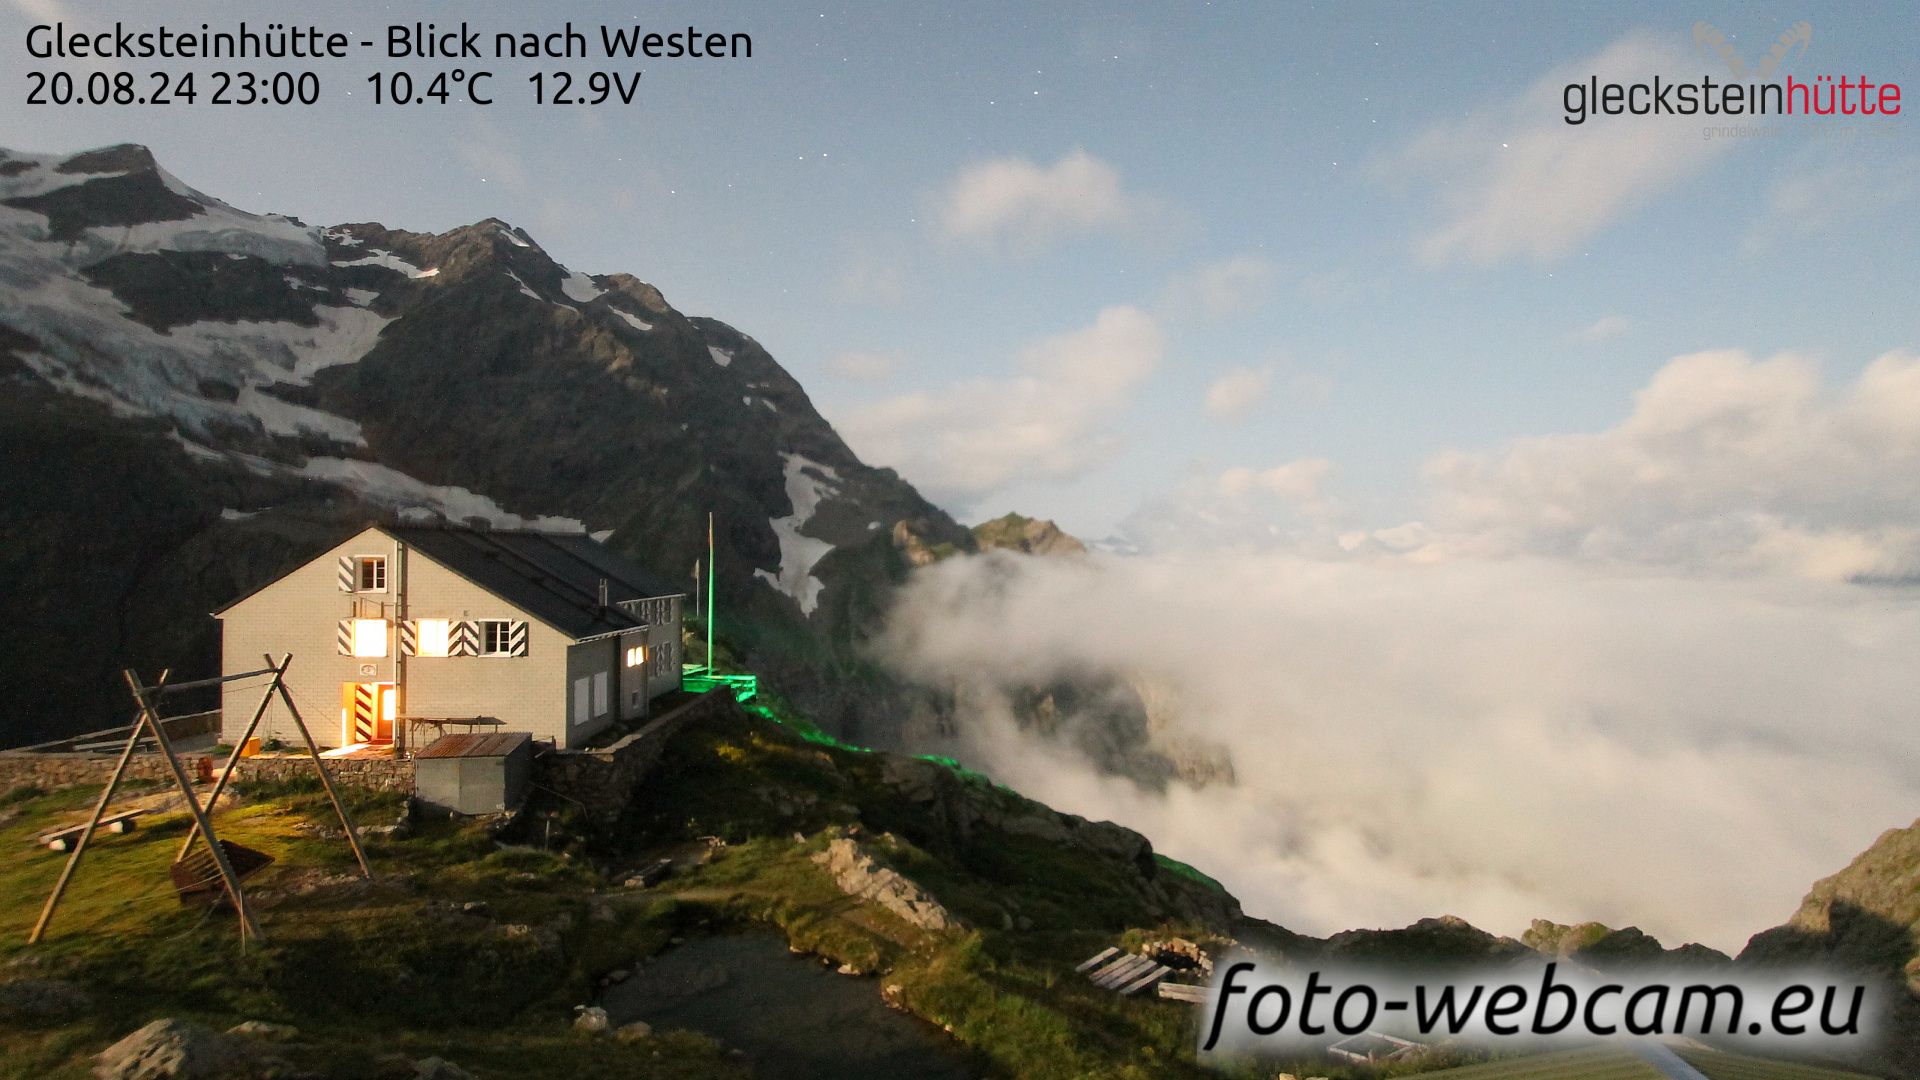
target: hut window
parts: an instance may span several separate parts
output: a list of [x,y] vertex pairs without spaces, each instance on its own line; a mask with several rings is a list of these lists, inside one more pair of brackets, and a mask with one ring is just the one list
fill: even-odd
[[502,656],[511,655],[511,643],[510,622],[506,620],[484,620],[480,622],[481,636],[481,655]]
[[625,649],[625,667],[630,668],[640,667],[645,663],[647,653],[644,645],[637,645]]
[[352,655],[356,657],[383,657],[387,655],[387,624],[385,620],[375,619],[354,619],[352,623]]
[[450,635],[450,622],[446,619],[422,619],[417,622],[417,655],[427,657],[444,657],[449,655]]
[[387,560],[385,556],[360,556],[357,560],[358,570],[357,576],[358,592],[384,592],[387,588]]

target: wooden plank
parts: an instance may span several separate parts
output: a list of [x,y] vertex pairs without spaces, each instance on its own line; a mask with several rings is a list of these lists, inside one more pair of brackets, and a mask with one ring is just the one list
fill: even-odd
[[1096,986],[1104,986],[1128,970],[1139,965],[1140,957],[1123,954],[1121,957],[1104,966],[1089,973],[1089,977]]
[[1118,947],[1109,947],[1080,964],[1074,969],[1075,973],[1086,973],[1091,969],[1102,964],[1119,953]]
[[[70,850],[65,842],[74,838],[86,830],[87,825],[82,823],[41,834],[36,840],[36,844],[43,844],[57,851]],[[95,827],[103,827],[114,833],[124,833],[132,827],[133,820],[150,812],[145,809],[135,809],[100,818]]]
[[1095,979],[1095,985],[1105,989],[1115,988],[1141,973],[1154,963],[1149,958],[1136,956],[1130,957],[1128,961],[1110,968]]
[[1208,990],[1208,986],[1173,983],[1162,981],[1157,985],[1157,994],[1161,999],[1194,1003],[1204,1003]]
[[1146,973],[1117,991],[1120,996],[1130,996],[1152,984],[1156,983],[1171,973],[1171,969],[1155,962]]

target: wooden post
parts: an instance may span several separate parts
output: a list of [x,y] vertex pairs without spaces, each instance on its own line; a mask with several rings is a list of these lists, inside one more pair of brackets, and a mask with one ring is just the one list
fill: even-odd
[[246,905],[240,882],[219,842],[183,768],[174,752],[170,738],[166,734],[148,694],[131,669],[126,669],[123,674],[159,744],[161,750],[215,862],[221,873],[240,920],[243,950],[247,935],[264,937]]
[[[343,826],[347,841],[354,853],[366,878],[371,879],[373,875],[352,821],[333,784],[329,773],[320,757],[318,747],[280,677],[276,677],[272,686],[280,696],[302,736],[323,786]],[[273,659],[269,655],[265,657],[270,665]]]
[[[226,764],[214,785],[205,806],[207,814],[211,815],[235,768],[247,741],[253,735],[273,697],[274,689],[291,660],[291,653],[284,655],[281,663],[272,669],[273,679],[266,688],[254,714],[230,752]],[[185,858],[198,835],[198,820],[190,824],[189,832],[176,855],[175,863]]]
[[[28,939],[28,944],[36,944],[41,940],[62,897],[134,753],[146,722],[147,715],[144,707],[135,719],[126,744],[110,777],[94,807],[92,813],[43,908],[42,912]],[[158,686],[163,688],[170,674],[170,668],[161,674]]]

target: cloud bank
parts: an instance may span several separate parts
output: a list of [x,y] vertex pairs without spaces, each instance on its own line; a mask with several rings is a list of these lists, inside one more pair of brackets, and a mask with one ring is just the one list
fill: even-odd
[[1452,452],[1435,457],[1425,471],[1434,489],[1432,526],[1421,545],[1428,555],[1541,553],[1590,559],[1664,565],[1710,574],[1773,571],[1828,580],[1920,578],[1920,354],[1893,351],[1874,360],[1852,383],[1828,388],[1812,361],[1788,353],[1760,361],[1741,351],[1713,351],[1673,359],[1637,396],[1630,416],[1606,432],[1523,438],[1493,452]]
[[940,232],[952,239],[1023,255],[1038,252],[1067,237],[1129,222],[1142,202],[1124,189],[1116,169],[1083,150],[1073,150],[1046,167],[1020,156],[984,161],[964,169],[940,197],[935,209]]
[[1114,424],[1141,384],[1162,363],[1166,337],[1155,319],[1134,307],[1104,308],[1089,326],[1038,341],[1019,351],[1014,372],[1003,378],[966,380],[932,393],[901,394],[854,410],[838,427],[864,459],[890,462],[935,500],[971,503],[1017,479],[1074,477],[1107,460],[1120,446]]
[[1806,889],[1920,806],[1920,765],[1907,732],[1920,683],[1920,620],[1914,607],[1856,587],[1810,582],[1711,581],[1591,570],[1545,561],[1323,561],[1272,551],[1205,558],[966,559],[918,576],[894,621],[889,653],[913,675],[943,685],[974,683],[976,700],[1058,678],[1113,672],[1160,687],[1176,718],[1168,734],[1228,748],[1238,778],[1233,786],[1149,793],[1022,733],[992,707],[964,717],[963,753],[1000,781],[1067,810],[1123,822],[1222,880],[1254,913],[1308,933],[1400,924],[1447,912],[1516,935],[1535,917],[1639,926],[1663,937],[1736,949],[1749,934],[1784,920]]
[[[1783,921],[1811,883],[1920,810],[1920,756],[1909,734],[1920,682],[1920,582],[1906,585],[1920,513],[1920,356],[1889,353],[1851,380],[1826,380],[1806,359],[1713,352],[1677,358],[1641,391],[1624,421],[1605,431],[1524,439],[1485,452],[1444,454],[1428,467],[1432,520],[1357,532],[1309,513],[1289,530],[1234,530],[1223,544],[1195,517],[1191,543],[1181,544],[1183,509],[1324,504],[1329,464],[1316,459],[1218,474],[1191,501],[1169,500],[1148,555],[1055,560],[996,555],[951,561],[915,575],[884,635],[883,655],[910,677],[969,688],[957,749],[998,779],[1061,808],[1137,827],[1163,850],[1220,877],[1254,913],[1314,934],[1448,913],[1515,935],[1534,917],[1639,926],[1666,939],[1737,949],[1750,934]],[[1232,755],[1235,783],[1154,793],[1096,770],[1066,747],[1024,735],[998,703],[1019,687],[1092,675],[1152,688],[1167,745],[1221,745]]]

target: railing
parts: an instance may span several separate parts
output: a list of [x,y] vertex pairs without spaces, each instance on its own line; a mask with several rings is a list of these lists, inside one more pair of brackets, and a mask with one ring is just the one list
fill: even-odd
[[701,693],[720,687],[729,688],[739,703],[745,704],[757,697],[757,676],[752,674],[726,674],[709,672],[696,665],[683,666],[682,688],[688,692]]
[[[118,727],[83,733],[41,743],[12,748],[0,749],[1,754],[96,752],[121,749],[132,730],[132,724]],[[161,721],[170,737],[178,738],[220,731],[221,715],[220,709],[168,717]]]

